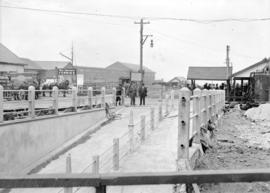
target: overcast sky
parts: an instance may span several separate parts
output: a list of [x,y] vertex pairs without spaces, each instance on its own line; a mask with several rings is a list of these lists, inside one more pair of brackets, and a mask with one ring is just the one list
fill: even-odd
[[[68,54],[73,40],[74,45],[76,64],[82,66],[105,67],[117,61],[135,63],[139,64],[139,25],[134,24],[135,19],[120,19],[104,17],[70,15],[4,8],[0,8],[1,23],[0,34],[0,41],[19,56],[37,60],[65,60],[59,55],[59,51]],[[234,72],[259,61],[266,57],[270,57],[270,21],[254,22],[233,22],[204,24],[180,21],[149,20],[151,24],[145,25],[145,34],[153,34],[154,48],[149,48],[150,41],[146,42],[144,48],[144,64],[156,72],[158,78],[170,79],[176,76],[186,76],[188,66],[225,66],[226,45],[231,45],[231,61],[234,67]],[[257,18],[270,17],[270,0],[149,0],[139,0],[133,1],[119,0],[1,0],[3,5],[26,7],[45,9],[83,12],[131,16],[136,18],[147,17],[167,17],[201,19],[244,18]]]

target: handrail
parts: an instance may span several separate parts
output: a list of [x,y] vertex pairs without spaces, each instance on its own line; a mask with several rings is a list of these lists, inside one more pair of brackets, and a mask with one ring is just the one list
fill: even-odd
[[213,170],[181,171],[181,173],[177,172],[158,172],[152,173],[148,172],[142,173],[111,173],[95,175],[95,174],[47,174],[38,174],[25,176],[7,177],[0,177],[0,188],[36,188],[59,187],[90,187],[90,186],[98,188],[102,186],[112,186],[135,185],[145,185],[168,184],[189,184],[196,183],[200,184],[205,183],[232,183],[247,182],[270,181],[270,171],[269,167],[264,169],[251,169],[229,170]]

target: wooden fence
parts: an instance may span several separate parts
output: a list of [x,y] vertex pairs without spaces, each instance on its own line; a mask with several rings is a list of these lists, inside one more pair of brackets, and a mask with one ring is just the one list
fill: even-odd
[[[37,90],[32,86],[29,87],[28,90],[3,90],[3,88],[0,84],[0,122],[26,118],[34,118],[38,116],[51,115],[53,114],[58,115],[61,108],[62,112],[76,112],[80,107],[80,110],[88,110],[94,108],[104,108],[106,102],[111,107],[116,105],[116,89],[114,88],[111,90],[106,90],[105,87],[98,91],[90,87],[86,90],[83,90],[84,95],[80,96],[82,89],[79,93],[76,87],[74,87],[70,90],[59,90],[56,86],[51,90]],[[6,93],[13,93],[12,95],[16,96],[22,94],[26,97],[22,97],[14,98],[15,99],[10,101],[5,98]],[[125,97],[123,94],[121,97],[123,102]],[[59,93],[65,93],[63,98]],[[101,94],[94,94],[98,92]],[[39,96],[37,99],[37,95]]]

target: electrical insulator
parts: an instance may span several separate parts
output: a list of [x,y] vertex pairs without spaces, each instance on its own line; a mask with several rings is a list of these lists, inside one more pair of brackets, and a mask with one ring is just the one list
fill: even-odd
[[152,39],[150,42],[150,47],[153,48],[154,44]]

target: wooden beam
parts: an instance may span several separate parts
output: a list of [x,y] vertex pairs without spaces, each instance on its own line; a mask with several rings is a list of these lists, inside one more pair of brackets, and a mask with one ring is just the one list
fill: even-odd
[[25,176],[13,177],[0,177],[0,188],[27,188],[60,187],[95,187],[113,185],[139,185],[172,184],[190,184],[195,183],[199,184],[206,183],[224,183],[270,181],[270,168],[264,169],[235,170],[209,170],[191,171],[171,172],[147,173],[117,173],[96,175],[86,174],[42,174]]

